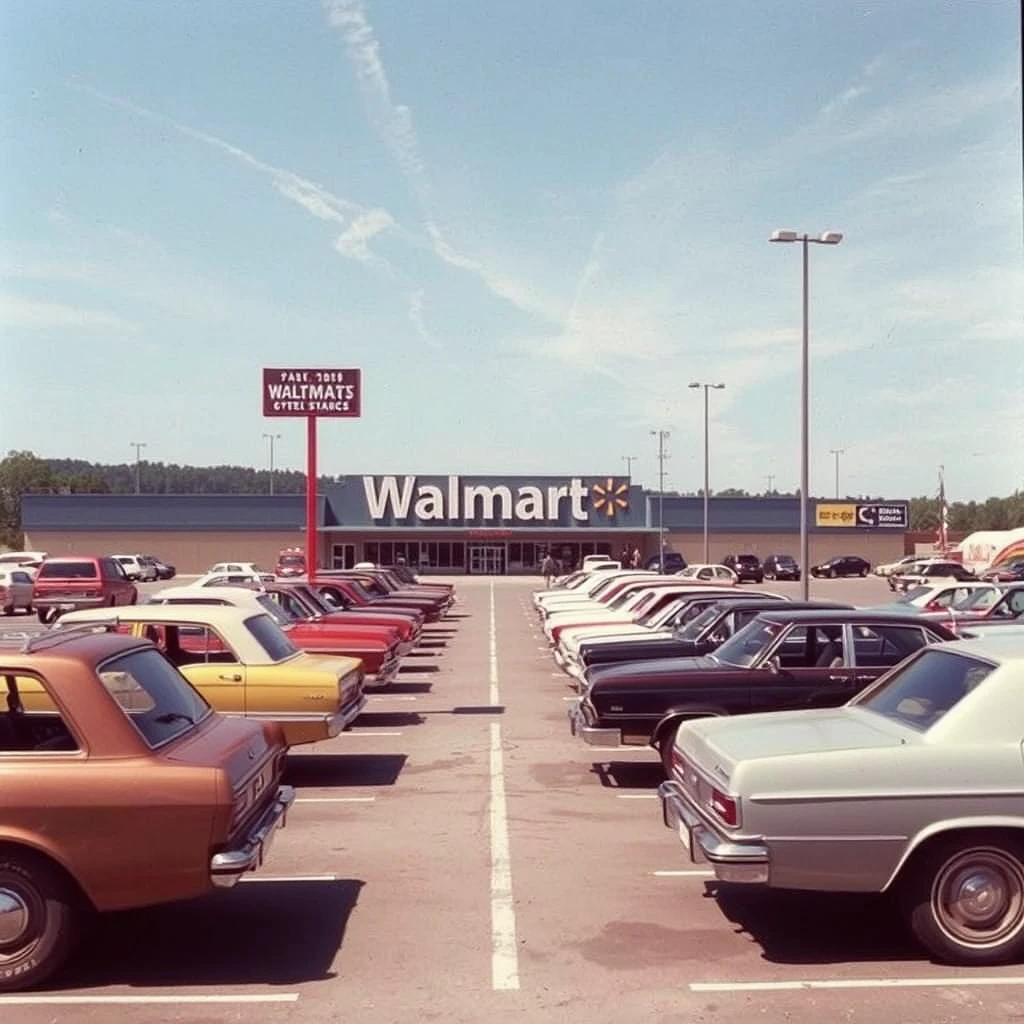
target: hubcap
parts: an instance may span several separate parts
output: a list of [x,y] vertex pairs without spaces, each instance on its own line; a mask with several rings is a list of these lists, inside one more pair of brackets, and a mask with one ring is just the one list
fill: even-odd
[[939,925],[956,941],[977,946],[988,946],[1004,941],[1019,931],[1024,923],[1024,870],[1019,862],[1002,851],[991,849],[966,852],[948,862],[937,878],[933,894],[933,905]]
[[18,893],[9,888],[0,888],[0,947],[12,945],[20,940],[28,930],[30,913],[28,906]]

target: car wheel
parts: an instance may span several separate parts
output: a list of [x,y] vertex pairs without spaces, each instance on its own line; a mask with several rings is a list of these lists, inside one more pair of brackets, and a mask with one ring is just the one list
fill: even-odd
[[0,991],[13,991],[37,985],[59,968],[67,958],[73,943],[77,915],[73,906],[68,886],[55,869],[37,857],[15,853],[0,853]]
[[15,613],[15,608],[13,603],[4,605],[2,611],[4,616],[11,616]]
[[672,778],[672,755],[673,747],[678,728],[678,723],[670,723],[663,731],[661,736],[658,741],[658,751],[666,778]]
[[859,575],[863,578],[867,576],[869,570],[861,568]]
[[976,966],[996,965],[1018,960],[1024,953],[1024,849],[1020,842],[1010,839],[963,836],[937,844],[911,863],[901,894],[905,917],[916,938],[937,959],[944,962]]
[[837,570],[833,568],[828,571],[828,576],[833,579],[837,578]]
[[37,615],[38,621],[43,624],[48,624],[54,617],[55,613],[54,609],[37,609]]

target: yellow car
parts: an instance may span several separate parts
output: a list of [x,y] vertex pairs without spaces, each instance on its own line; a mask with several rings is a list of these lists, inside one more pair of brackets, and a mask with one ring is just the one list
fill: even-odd
[[362,661],[354,658],[301,652],[268,614],[230,606],[196,605],[137,605],[108,609],[93,609],[68,612],[53,625],[54,630],[116,622],[116,631],[152,640],[218,712],[280,722],[289,745],[317,742],[333,737],[349,727],[365,706]]

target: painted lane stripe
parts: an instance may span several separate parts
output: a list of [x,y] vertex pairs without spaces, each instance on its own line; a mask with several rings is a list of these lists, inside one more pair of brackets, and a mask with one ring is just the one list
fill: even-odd
[[621,746],[608,747],[594,746],[589,746],[584,749],[592,751],[604,752],[627,753],[642,753],[655,755],[655,752],[645,747]]
[[658,794],[655,793],[645,794],[616,794],[618,799],[631,800],[654,800],[658,799]]
[[499,697],[496,622],[494,586],[492,579],[489,590],[489,702],[491,706],[497,706],[500,702]]
[[917,978],[835,979],[768,982],[742,982],[690,983],[688,987],[692,992],[732,992],[813,990],[832,989],[946,988],[997,986],[1024,986],[1024,976],[982,977],[959,977]]
[[650,872],[654,877],[714,877],[714,872],[710,870],[691,869],[693,870],[661,870]]
[[514,906],[504,776],[501,725],[493,721],[490,725],[490,809],[491,877],[492,957],[492,988],[497,991],[518,990],[520,986],[515,911]]
[[288,875],[266,875],[254,874],[245,876],[239,879],[239,883],[275,883],[298,882],[323,882],[340,880],[340,876],[332,874]]
[[299,1001],[299,993],[273,993],[264,995],[247,994],[231,995],[220,994],[202,995],[84,995],[62,996],[0,996],[0,1006],[63,1005],[120,1005],[175,1004],[292,1003]]
[[418,696],[413,696],[394,694],[381,694],[379,695],[369,695],[368,699],[373,702],[384,701],[393,701],[410,702],[419,700]]
[[399,731],[383,731],[361,730],[349,730],[343,734],[347,737],[396,737],[404,735]]
[[376,797],[370,796],[368,797],[297,797],[295,803],[365,803],[374,802]]

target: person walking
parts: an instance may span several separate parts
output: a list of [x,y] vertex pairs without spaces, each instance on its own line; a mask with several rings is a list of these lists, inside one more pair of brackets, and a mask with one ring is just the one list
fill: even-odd
[[624,545],[620,554],[619,559],[621,567],[625,569],[631,566],[631,557],[628,545]]
[[630,560],[630,567],[634,569],[639,568],[641,561],[641,555],[638,547],[634,547]]
[[551,588],[553,579],[556,573],[556,566],[555,561],[550,552],[547,552],[542,560],[540,569],[541,573],[545,578],[545,586],[547,590]]

